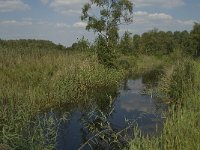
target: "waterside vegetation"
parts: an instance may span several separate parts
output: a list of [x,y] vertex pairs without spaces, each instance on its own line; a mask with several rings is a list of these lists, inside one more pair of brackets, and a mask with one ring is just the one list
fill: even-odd
[[112,102],[118,88],[127,75],[138,76],[143,76],[145,82],[149,82],[147,77],[153,78],[155,84],[152,91],[158,97],[169,105],[169,111],[167,114],[162,134],[155,137],[142,137],[139,130],[137,128],[134,136],[130,143],[129,149],[200,149],[200,123],[199,119],[200,115],[200,63],[199,59],[200,49],[200,25],[196,23],[192,31],[174,32],[166,32],[155,30],[145,33],[141,36],[137,35],[132,36],[127,31],[118,42],[115,48],[115,57],[118,59],[112,59],[112,66],[102,63],[98,55],[99,45],[91,44],[83,38],[71,47],[67,48],[61,45],[56,45],[48,41],[26,40],[12,40],[10,41],[0,40],[0,77],[1,81],[0,88],[0,144],[8,145],[14,149],[54,149],[57,132],[56,124],[67,119],[70,114],[67,112],[62,114],[62,119],[55,122],[53,118],[47,114],[43,120],[35,121],[39,114],[43,112],[71,105],[78,107],[80,103],[85,105],[91,107],[93,103],[98,103],[101,107],[101,100],[109,98]]

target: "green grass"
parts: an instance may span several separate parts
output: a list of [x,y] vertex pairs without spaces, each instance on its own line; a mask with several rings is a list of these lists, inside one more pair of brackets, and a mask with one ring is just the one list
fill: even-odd
[[[189,58],[184,58],[179,55],[159,58],[154,56],[148,56],[142,55],[137,57],[133,56],[120,56],[116,63],[117,69],[109,69],[99,64],[96,55],[89,53],[66,52],[63,48],[57,47],[47,42],[46,48],[39,44],[34,47],[34,42],[27,46],[26,41],[24,47],[20,44],[15,43],[0,47],[0,79],[1,81],[0,88],[0,147],[4,148],[9,146],[15,149],[53,149],[57,133],[56,124],[62,121],[67,120],[69,115],[67,112],[62,115],[60,120],[56,122],[52,116],[44,112],[54,109],[70,108],[71,104],[77,107],[81,104],[89,106],[95,103],[101,107],[105,107],[102,102],[105,99],[114,96],[117,89],[127,73],[124,69],[125,67],[133,76],[143,76],[145,82],[149,82],[148,77],[155,79],[157,86],[155,92],[159,96],[170,106],[164,126],[162,134],[154,137],[142,137],[139,130],[135,129],[134,137],[130,142],[130,149],[137,150],[142,149],[146,150],[165,149],[163,150],[176,149],[193,149],[200,149],[200,92],[200,61]],[[37,120],[38,115],[43,113],[43,120]]]
[[189,59],[182,58],[181,60],[178,60],[172,65],[165,68],[165,73],[159,82],[158,89],[158,93],[163,97],[165,101],[169,103],[169,111],[167,115],[167,118],[164,125],[163,131],[161,135],[156,137],[142,137],[138,130],[136,130],[138,134],[134,136],[136,137],[130,142],[130,149],[137,150],[142,149],[157,150],[155,149],[172,150],[199,150],[200,148],[200,114],[200,62]]
[[[67,106],[71,104],[77,105],[81,103],[92,103],[98,96],[101,91],[102,99],[111,96],[113,96],[124,77],[124,70],[108,69],[99,64],[95,55],[84,53],[79,54],[75,52],[67,53],[63,51],[55,50],[48,50],[31,47],[27,48],[20,48],[22,49],[8,48],[0,48],[0,77],[1,81],[0,88],[0,143],[8,145],[15,149],[52,149],[56,136],[56,129],[52,127],[55,123],[51,117],[46,117],[46,119],[38,123],[34,122],[34,118],[41,112],[46,110],[50,110],[54,108],[59,108]],[[47,125],[47,134],[44,135],[43,127]],[[49,135],[49,141],[46,141],[45,136]],[[31,125],[35,125],[32,128]]]

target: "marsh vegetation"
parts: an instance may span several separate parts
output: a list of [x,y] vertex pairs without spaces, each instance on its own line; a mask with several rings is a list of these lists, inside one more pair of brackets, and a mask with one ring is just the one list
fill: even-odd
[[[166,32],[155,30],[145,33],[141,36],[137,35],[132,36],[126,32],[122,38],[117,41],[116,47],[112,47],[115,51],[115,59],[107,59],[103,63],[101,57],[111,53],[108,51],[102,55],[104,51],[100,51],[99,42],[95,43],[90,43],[83,38],[67,48],[61,45],[57,45],[48,41],[26,40],[9,40],[11,41],[0,40],[0,117],[0,147],[9,147],[20,150],[29,149],[55,149],[57,145],[60,129],[59,127],[69,121],[74,112],[88,112],[82,116],[82,122],[91,135],[85,139],[87,146],[96,147],[102,150],[106,140],[111,144],[110,149],[114,149],[113,143],[118,143],[120,148],[135,149],[200,149],[200,127],[200,63],[199,59],[200,47],[200,24],[195,24],[192,32]],[[166,118],[161,133],[151,137],[150,134],[140,134],[143,132],[136,125],[132,127],[134,130],[132,135],[126,134],[118,134],[121,130],[114,130],[107,118],[113,111],[113,106],[117,106],[116,101],[120,88],[126,79],[143,78],[143,80],[146,86],[145,93],[163,102],[168,105],[168,110],[165,114]],[[131,102],[124,103],[122,107],[132,111],[137,105],[131,106]],[[93,140],[93,144],[87,142],[93,135],[102,135],[91,139]],[[124,146],[123,139],[128,135],[129,137]],[[137,110],[142,106],[138,103]],[[85,147],[80,145],[80,148]]]

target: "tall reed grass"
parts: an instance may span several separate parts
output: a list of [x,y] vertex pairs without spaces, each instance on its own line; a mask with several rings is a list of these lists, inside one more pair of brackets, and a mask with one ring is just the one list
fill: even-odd
[[[54,124],[58,123],[49,116],[44,118],[43,122],[35,122],[35,117],[43,111],[55,108],[61,108],[71,104],[87,103],[92,100],[96,99],[100,92],[105,97],[109,97],[114,92],[115,92],[120,83],[123,79],[124,74],[124,70],[108,69],[98,63],[96,56],[92,54],[71,52],[69,53],[63,51],[49,50],[34,48],[35,47],[27,49],[25,47],[21,47],[21,49],[9,48],[0,48],[0,81],[1,79],[0,89],[0,143],[8,145],[15,149],[51,149],[54,147],[56,135],[56,130]],[[45,136],[49,135],[48,138]],[[44,131],[44,126],[46,127]]]
[[164,126],[163,133],[156,137],[142,137],[139,130],[136,130],[136,134],[134,138],[130,143],[130,149],[137,150],[141,149],[158,150],[162,149],[165,150],[190,150],[188,149],[196,150],[200,149],[200,115],[200,64],[199,60],[195,61],[189,58],[183,58],[178,60],[169,67],[165,68],[165,73],[161,79],[158,86],[158,92],[169,104],[169,111]]

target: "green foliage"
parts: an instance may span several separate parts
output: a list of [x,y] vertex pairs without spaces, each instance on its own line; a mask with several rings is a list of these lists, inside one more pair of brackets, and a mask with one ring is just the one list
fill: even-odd
[[169,99],[171,104],[169,107],[169,111],[167,114],[167,116],[162,134],[155,137],[142,137],[139,130],[136,128],[134,139],[130,143],[129,149],[134,150],[141,150],[145,149],[154,150],[161,150],[159,149],[167,150],[171,149],[173,150],[184,149],[182,150],[195,149],[200,149],[200,119],[199,121],[200,113],[200,92],[199,94],[200,86],[200,62],[191,59],[185,58],[180,63],[179,59],[173,66],[165,66],[165,73],[158,86],[159,90],[163,91]]
[[200,56],[200,23],[195,23],[193,27],[193,30],[191,32],[191,37],[194,42],[194,44],[196,51],[195,55],[198,56]]
[[181,49],[183,55],[195,56],[199,56],[199,49],[200,33],[199,29],[200,30],[199,26],[200,26],[198,23],[195,23],[193,28],[191,32],[185,31],[179,32],[181,31],[175,31],[174,33],[170,31],[166,32],[162,31],[158,31],[158,29],[154,29],[148,32],[143,33],[141,36],[135,34],[132,38],[130,33],[126,32],[124,34],[121,38],[120,42],[119,43],[119,49],[123,54],[128,55],[128,54],[139,55],[143,54],[148,55],[155,55],[160,57],[164,55],[170,55],[178,53],[174,51],[176,51],[176,50],[180,51]]
[[[35,119],[41,117],[44,111],[48,111],[55,108],[65,106],[72,104],[78,107],[79,103],[87,103],[85,104],[93,103],[99,95],[96,93],[101,93],[105,98],[110,96],[110,91],[115,91],[123,78],[124,74],[122,70],[110,69],[106,68],[98,63],[97,57],[95,55],[81,54],[73,52],[66,53],[65,51],[54,49],[44,47],[45,43],[41,44],[42,48],[38,48],[38,46],[28,47],[23,47],[16,40],[13,44],[7,44],[6,41],[0,41],[5,43],[4,48],[0,47],[0,81],[1,79],[0,89],[0,143],[6,144],[15,149],[52,149],[55,145],[55,141],[57,130],[55,127],[61,120],[56,121],[50,116],[44,116],[43,119]],[[13,45],[19,45],[16,47]]]
[[[118,42],[119,34],[118,36],[119,25],[123,23],[128,23],[132,22],[133,5],[131,1],[127,0],[90,0],[89,3],[85,4],[82,9],[82,14],[81,19],[87,22],[86,30],[92,30],[95,32],[93,33],[98,33],[97,42],[97,50],[99,62],[109,67],[110,67],[114,58],[113,56],[115,52]],[[95,8],[96,10],[91,13],[91,9]]]
[[190,61],[190,60],[186,62],[181,61],[183,62],[176,64],[177,65],[175,71],[174,69],[174,74],[173,72],[172,77],[170,85],[170,89],[168,95],[169,95],[171,100],[181,105],[183,104],[183,102],[179,100],[182,100],[185,93],[192,89],[198,88],[194,86],[196,85],[196,83],[195,78],[196,80],[195,74],[195,70],[193,62]]
[[43,51],[56,50],[66,51],[66,48],[62,45],[61,44],[57,45],[50,41],[42,40],[26,39],[22,39],[20,40],[0,40],[0,46],[1,50],[4,49],[8,49],[13,50],[13,49],[18,52],[21,51],[23,53],[30,52],[32,48],[33,49],[38,50],[38,49],[42,49]]
[[109,102],[107,102],[107,107],[108,111],[109,112],[105,113],[100,110],[96,109],[88,114],[88,115],[82,117],[84,118],[80,119],[84,126],[89,132],[93,136],[88,139],[85,143],[80,146],[78,150],[82,150],[83,149],[87,146],[90,146],[91,149],[107,149],[108,147],[111,149],[121,149],[128,143],[126,139],[127,138],[123,138],[123,135],[127,133],[128,133],[128,129],[132,126],[133,126],[133,123],[128,126],[127,128],[123,129],[120,131],[118,131],[114,129],[109,121],[109,117],[111,116],[113,109],[112,107],[108,106]]
[[131,53],[138,54],[139,52],[140,47],[139,49],[140,43],[140,39],[141,39],[140,35],[137,35],[137,34],[133,36],[133,45],[132,43],[133,47],[133,51],[132,49],[133,52]]
[[75,43],[72,44],[71,49],[71,50],[75,51],[84,52],[90,51],[90,44],[88,40],[84,38],[86,37],[83,36],[82,38]]
[[177,49],[181,49],[182,50],[184,54],[191,55],[195,55],[195,51],[196,51],[194,44],[194,40],[193,42],[191,35],[188,31],[184,31],[180,32],[181,31],[177,31],[175,32],[174,33],[174,39],[176,43],[176,47]]
[[13,149],[8,146],[9,145],[1,144],[0,144],[0,149],[3,150],[11,150]]
[[133,47],[132,42],[133,44],[133,41],[131,37],[131,32],[130,34],[127,30],[122,37],[120,42],[119,45],[120,50],[123,54],[127,54],[132,52]]
[[[135,137],[130,143],[130,149],[199,149],[200,137],[199,131],[200,123],[199,119],[200,109],[200,62],[184,56],[186,55],[195,56],[199,56],[200,25],[196,23],[190,33],[186,31],[180,32],[166,32],[155,30],[145,33],[141,36],[137,35],[132,36],[126,31],[119,44],[118,41],[118,26],[115,22],[122,23],[119,21],[120,11],[110,14],[105,10],[109,1],[97,1],[90,1],[99,6],[101,15],[100,20],[94,18],[88,22],[88,29],[92,29],[99,34],[95,42],[96,55],[79,52],[87,51],[91,48],[89,43],[84,37],[67,50],[77,50],[78,53],[70,51],[66,54],[67,49],[61,45],[56,45],[49,41],[25,40],[10,40],[8,41],[0,40],[0,77],[1,81],[0,88],[0,144],[0,148],[9,148],[8,145],[15,149],[53,149],[57,131],[56,124],[63,120],[54,121],[54,118],[45,114],[43,120],[35,121],[39,114],[45,110],[53,109],[58,106],[59,107],[71,104],[78,105],[80,103],[92,104],[97,97],[100,98],[94,102],[102,109],[106,107],[107,102],[100,103],[114,93],[125,74],[123,68],[127,69],[135,75],[143,75],[144,80],[148,83],[150,78],[158,82],[157,93],[162,99],[171,104],[162,135],[155,137],[141,137],[140,131],[135,130]],[[105,18],[110,15],[118,18],[111,26],[109,30],[105,30],[106,25],[102,18]],[[88,3],[83,9],[83,13],[87,19],[91,19],[88,12],[92,6]],[[113,5],[113,10],[117,10],[128,1],[122,0]],[[116,61],[117,56],[116,53],[118,44],[120,47],[120,51],[124,54]],[[102,64],[111,67],[117,67],[119,70],[105,68]],[[106,139],[112,140],[117,137],[108,135]],[[129,57],[127,54],[137,54]],[[65,113],[62,118],[66,118]],[[127,4],[126,9],[129,9]],[[167,54],[167,57],[162,56]],[[102,97],[99,97],[100,93]]]
[[150,86],[148,85],[153,86],[155,87],[158,83],[159,80],[163,74],[163,66],[161,65],[157,66],[154,66],[154,69],[151,70],[146,72],[142,75],[143,83],[144,81],[145,85]]
[[140,51],[145,54],[149,55],[159,55],[168,54],[173,51],[173,47],[174,43],[172,34],[168,34],[164,32],[160,31],[158,32],[157,30],[153,30],[148,32],[142,35],[140,43],[141,43],[140,47]]
[[113,62],[115,61],[116,57],[114,46],[113,48],[112,45],[108,46],[106,44],[106,39],[100,35],[99,36],[96,40],[95,42],[96,44],[96,49],[97,55],[99,62],[100,63],[108,67],[114,67],[114,63]]

